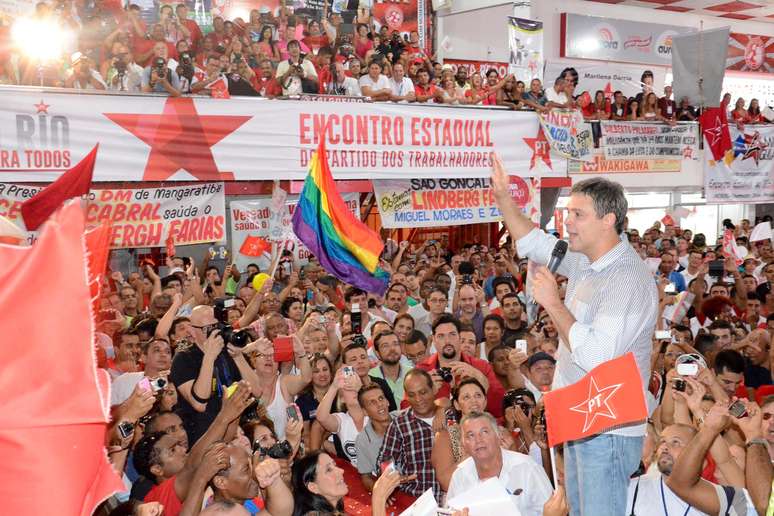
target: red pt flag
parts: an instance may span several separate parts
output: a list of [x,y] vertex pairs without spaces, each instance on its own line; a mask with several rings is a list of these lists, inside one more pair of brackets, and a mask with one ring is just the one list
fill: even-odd
[[[77,201],[68,204],[51,219],[32,247],[0,246],[0,283],[5,287],[0,290],[0,336],[0,363],[4,364],[0,382],[0,454],[4,464],[0,471],[0,497],[3,501],[2,514],[90,516],[97,504],[114,492],[124,489],[120,477],[116,475],[107,460],[104,443],[109,413],[109,380],[104,370],[97,369],[94,354],[89,262],[86,256],[83,212]],[[46,292],[46,296],[32,296],[29,292]],[[40,271],[52,271],[53,277]],[[43,492],[30,487],[40,486]]]
[[247,256],[258,257],[271,250],[271,245],[263,238],[256,236],[248,235],[241,246],[239,252]]
[[584,378],[572,385],[546,393],[544,399],[549,446],[555,446],[562,443],[595,435],[613,427],[647,419],[647,407],[640,372],[632,353],[626,355],[604,363],[591,370]]
[[81,196],[89,193],[97,152],[99,145],[97,144],[83,160],[68,170],[52,183],[30,199],[22,203],[21,210],[26,227],[30,231],[35,231],[68,199]]
[[722,160],[726,152],[732,149],[732,146],[725,107],[708,108],[699,118],[699,120],[707,147],[710,151],[714,160],[718,161]]

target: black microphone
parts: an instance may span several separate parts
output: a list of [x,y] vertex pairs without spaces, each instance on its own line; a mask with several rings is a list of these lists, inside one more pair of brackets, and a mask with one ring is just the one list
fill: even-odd
[[556,272],[567,252],[568,248],[568,243],[563,240],[558,240],[555,245],[552,251],[547,267],[552,274]]

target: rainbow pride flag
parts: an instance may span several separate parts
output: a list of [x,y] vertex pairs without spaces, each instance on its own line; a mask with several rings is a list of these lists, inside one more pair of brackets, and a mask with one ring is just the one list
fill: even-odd
[[319,260],[322,267],[329,273],[342,281],[371,293],[383,294],[389,284],[389,274],[379,267],[379,258],[384,246],[379,236],[351,213],[338,192],[328,164],[325,148],[325,141],[321,140],[317,150],[311,161],[310,166],[298,204],[292,218],[294,233]]

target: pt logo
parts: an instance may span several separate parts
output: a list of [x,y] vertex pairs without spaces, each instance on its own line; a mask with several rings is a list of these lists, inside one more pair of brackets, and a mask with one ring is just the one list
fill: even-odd
[[617,416],[610,405],[610,400],[622,385],[621,383],[603,387],[600,389],[597,385],[595,378],[591,376],[589,386],[589,391],[587,399],[570,408],[571,411],[581,413],[585,415],[585,419],[582,432],[586,432],[594,423],[598,417],[604,417],[615,420]]

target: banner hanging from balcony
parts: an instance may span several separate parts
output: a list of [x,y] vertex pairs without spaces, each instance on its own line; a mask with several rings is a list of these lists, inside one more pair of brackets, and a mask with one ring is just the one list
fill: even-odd
[[747,125],[741,132],[735,125],[729,124],[732,148],[726,152],[722,159],[715,161],[711,152],[707,151],[709,142],[705,141],[704,164],[706,202],[720,204],[743,203],[767,203],[774,202],[774,125]]
[[[503,219],[496,205],[488,179],[482,178],[476,179],[426,179],[374,180],[373,184],[383,228],[435,227],[495,222]],[[516,176],[511,176],[510,192],[513,199],[534,222],[539,223],[540,213],[540,192],[539,180],[534,178],[523,179]]]
[[543,133],[553,151],[567,159],[583,161],[588,161],[592,160],[593,138],[590,124],[584,121],[583,115],[579,109],[569,110],[552,109],[546,113],[539,115]]
[[564,175],[564,167],[554,167],[542,156],[543,147],[528,142],[538,139],[539,122],[534,113],[414,104],[313,102],[241,98],[221,99],[45,93],[21,91],[8,92],[0,108],[0,182],[51,182],[100,142],[100,151],[95,168],[94,181],[191,181],[305,179],[310,158],[323,134],[327,136],[328,160],[337,179],[449,177],[487,177],[490,172],[490,155],[498,151],[507,169],[531,177]]
[[645,123],[633,122],[601,121],[601,128],[602,139],[600,145],[604,151],[605,158],[609,160],[630,159],[698,159],[698,130],[696,124],[680,124],[672,126],[661,123]]
[[[310,253],[308,249],[296,239],[292,229],[291,218],[298,201],[298,195],[288,195],[284,201],[285,210],[281,217],[277,217],[276,224],[272,220],[272,213],[283,210],[273,206],[272,197],[262,197],[246,200],[233,201],[229,202],[231,243],[233,260],[240,270],[244,270],[248,264],[255,263],[263,270],[268,270],[271,264],[270,259],[270,246],[267,254],[260,247],[249,245],[258,239],[262,239],[269,244],[273,241],[279,241],[281,248],[289,250],[297,262],[303,264],[307,263]],[[342,197],[347,206],[356,216],[360,217],[359,193],[344,193]],[[291,236],[290,240],[283,241],[288,232]]]
[[[105,220],[111,220],[110,249],[154,247],[163,247],[170,238],[175,245],[183,245],[226,241],[225,193],[223,183],[202,183],[189,186],[154,188],[91,190],[88,201],[84,201],[87,225],[94,226]],[[0,214],[8,218],[22,229],[26,229],[21,216],[21,203],[37,194],[42,188],[0,182]],[[29,244],[37,238],[37,232],[27,232]]]

